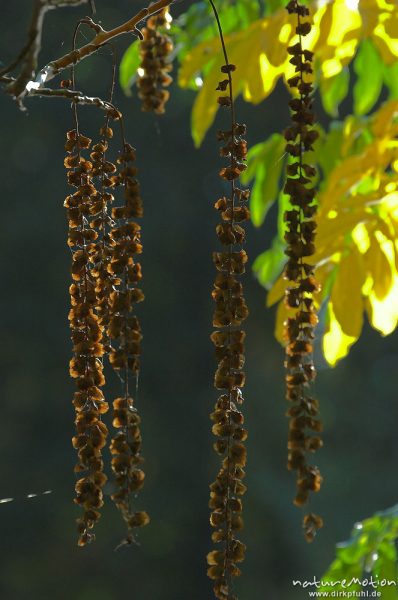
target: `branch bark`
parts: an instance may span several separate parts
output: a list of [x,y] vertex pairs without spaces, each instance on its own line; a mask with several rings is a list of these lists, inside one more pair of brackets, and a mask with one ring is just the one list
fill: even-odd
[[138,23],[144,19],[158,12],[162,9],[172,4],[173,0],[158,0],[148,7],[142,9],[133,17],[119,26],[109,31],[99,28],[99,30],[91,42],[78,49],[72,51],[56,60],[52,61],[41,70],[42,78],[43,83],[49,81],[63,70],[76,64],[96,52],[102,46],[121,34],[128,33],[134,33],[138,36],[140,32],[137,28]]
[[[75,49],[56,60],[50,62],[36,75],[39,54],[41,47],[42,33],[44,17],[47,11],[53,8],[68,6],[75,6],[89,2],[92,7],[93,0],[34,0],[34,6],[29,31],[28,41],[15,61],[7,68],[0,72],[0,81],[6,82],[8,72],[22,61],[23,65],[20,74],[7,85],[6,92],[12,95],[22,106],[22,101],[25,96],[42,95],[72,97],[66,93],[59,94],[60,90],[54,90],[53,94],[49,88],[41,88],[41,86],[69,67],[77,64],[94,53],[100,48],[121,34],[132,33],[140,37],[142,35],[137,26],[142,20],[156,13],[173,3],[173,0],[158,0],[149,6],[140,10],[137,14],[127,21],[111,30],[107,31],[93,22],[90,17],[86,19],[96,32],[92,41],[80,48]],[[90,98],[80,94],[79,98]]]
[[69,99],[77,104],[95,106],[108,112],[111,118],[120,118],[121,114],[113,104],[98,97],[93,97],[87,96],[76,90],[45,88],[31,89],[27,95],[30,97],[36,96],[47,97],[57,97]]
[[23,65],[21,72],[13,82],[8,86],[7,92],[11,94],[16,98],[19,98],[26,93],[26,86],[35,76],[36,71],[38,64],[38,57],[41,47],[43,24],[44,18],[47,11],[55,8],[69,6],[76,6],[88,2],[88,0],[34,0],[33,9],[28,34],[28,40],[18,56],[9,66],[2,70],[1,74],[5,75],[15,68],[21,61]]

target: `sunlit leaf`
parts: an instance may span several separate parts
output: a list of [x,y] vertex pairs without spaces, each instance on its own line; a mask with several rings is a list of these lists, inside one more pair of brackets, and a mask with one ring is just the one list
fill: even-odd
[[288,227],[286,222],[284,216],[285,211],[291,207],[290,196],[286,194],[281,190],[278,197],[278,225],[277,223],[279,240],[283,241],[285,233]]
[[319,154],[318,158],[319,164],[322,170],[323,177],[326,179],[331,171],[341,159],[341,147],[343,139],[343,124],[338,122],[332,122],[328,133],[322,143],[322,150]]
[[388,87],[390,95],[390,99],[398,99],[398,62],[396,62],[391,65],[383,65],[383,76],[385,85]]
[[365,580],[369,581],[372,576],[372,594],[387,600],[398,600],[398,595],[396,573],[397,554],[395,545],[398,537],[398,526],[397,513],[398,507],[394,506],[387,510],[378,512],[373,516],[361,522],[356,523],[351,533],[351,537],[345,542],[336,545],[336,558],[321,579],[324,583],[319,589],[321,594],[326,592],[340,595],[350,593],[354,595],[357,590],[359,597],[365,590]]
[[280,275],[273,285],[269,292],[268,291],[266,305],[269,307],[276,303],[283,297],[288,284],[287,280],[284,279],[283,275]]
[[[213,63],[213,67],[206,77],[206,84],[197,95],[193,107],[191,118],[191,124],[192,134],[195,146],[199,147],[206,132],[212,123],[218,110],[217,98],[220,94],[216,90],[220,78],[220,66],[222,63],[221,54],[216,63]],[[238,91],[235,90],[235,97]]]
[[374,30],[372,38],[383,60],[387,64],[392,64],[395,62],[398,55],[398,15],[396,9],[394,13],[390,13],[383,11],[380,12],[379,17],[379,21]]
[[398,320],[398,308],[396,298],[397,300],[398,288],[398,277],[394,275],[393,283],[387,295],[381,300],[379,300],[374,292],[370,292],[366,306],[370,322],[373,327],[378,330],[381,334],[386,335],[390,334],[396,328]]
[[[205,40],[210,40],[215,38],[216,31],[213,11],[209,2],[198,1],[193,3],[186,12],[181,14],[178,18],[173,20],[170,32],[174,40],[175,45],[178,50],[178,59],[182,63],[189,52]],[[260,5],[258,0],[244,0],[238,3],[232,3],[227,1],[219,2],[217,7],[222,24],[224,35],[232,32],[236,32],[246,28],[253,21],[260,17]],[[193,77],[190,83],[184,87],[192,87],[192,89],[197,89]]]
[[386,297],[393,283],[393,275],[391,269],[390,263],[378,240],[373,236],[371,236],[369,248],[364,257],[367,271],[373,279],[373,291],[377,300],[381,300]]
[[253,265],[253,270],[260,283],[267,289],[269,288],[281,271],[286,260],[286,256],[284,252],[285,245],[277,238],[275,238],[271,247],[256,258]]
[[361,115],[366,114],[372,108],[379,97],[383,83],[383,73],[382,62],[379,54],[373,44],[370,40],[363,40],[360,46],[354,62],[354,70],[357,76],[353,91],[354,99],[354,110],[356,114]]
[[253,224],[259,226],[262,224],[269,208],[276,199],[278,195],[280,175],[284,164],[284,150],[285,142],[283,137],[279,134],[274,134],[266,141],[253,147],[248,154],[248,168],[242,177],[242,182],[247,183],[252,179],[255,172],[255,180],[251,195],[250,207]]
[[341,359],[347,355],[352,344],[356,342],[357,337],[348,335],[344,333],[339,322],[336,318],[333,310],[333,306],[331,302],[328,302],[327,307],[327,329],[323,338],[323,352],[326,360],[332,367]]
[[361,332],[363,320],[363,312],[362,287],[365,281],[365,274],[362,256],[357,250],[354,244],[350,250],[341,260],[337,272],[336,277],[331,294],[331,301],[335,316],[344,334],[353,338],[357,339]]
[[280,8],[284,8],[286,4],[285,0],[268,0],[266,3],[266,14],[267,16],[271,14]]
[[120,85],[126,95],[130,95],[131,91],[131,87],[137,74],[137,70],[140,64],[139,47],[139,40],[135,40],[126,50],[121,60],[119,70],[119,79]]
[[338,117],[338,107],[347,95],[349,88],[349,70],[346,66],[336,76],[326,79],[321,79],[320,88],[323,107],[328,114],[334,117]]

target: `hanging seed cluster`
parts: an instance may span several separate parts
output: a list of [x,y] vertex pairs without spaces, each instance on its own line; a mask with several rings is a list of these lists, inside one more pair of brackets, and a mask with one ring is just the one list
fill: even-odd
[[73,346],[73,357],[70,363],[70,374],[76,380],[77,388],[73,402],[76,412],[76,434],[72,441],[78,452],[78,462],[74,470],[85,475],[76,482],[76,495],[75,502],[83,507],[83,516],[78,519],[79,545],[84,545],[95,538],[94,534],[90,531],[100,516],[99,510],[103,504],[103,494],[102,489],[107,479],[102,458],[102,448],[106,445],[107,427],[102,421],[102,415],[109,409],[100,388],[105,384],[102,361],[104,350],[102,339],[103,330],[96,311],[96,281],[94,276],[92,259],[96,251],[97,232],[91,225],[90,221],[95,218],[99,211],[98,193],[92,181],[94,176],[92,163],[81,155],[91,147],[91,140],[74,129],[67,133],[65,165],[69,184],[77,190],[67,197],[64,204],[67,209],[69,225],[68,244],[72,251],[72,276],[73,282],[70,287],[71,305],[69,316]]
[[[99,510],[103,504],[103,487],[106,481],[102,451],[105,445],[108,431],[101,417],[109,408],[100,388],[104,385],[103,358],[107,355],[113,369],[119,373],[123,386],[123,396],[113,401],[113,424],[117,431],[110,444],[115,491],[112,497],[127,524],[129,541],[133,541],[132,529],[150,522],[146,512],[132,512],[129,498],[143,486],[144,476],[142,468],[140,421],[129,390],[129,372],[138,378],[141,332],[137,317],[132,314],[134,305],[144,299],[143,293],[137,286],[142,277],[140,264],[135,261],[135,255],[142,253],[140,226],[131,219],[143,215],[142,201],[134,165],[135,151],[126,142],[115,164],[107,159],[108,145],[114,134],[108,118],[121,119],[120,113],[111,111],[100,131],[101,140],[93,146],[91,140],[78,132],[78,127],[67,133],[65,166],[68,170],[68,182],[78,190],[65,199],[69,224],[68,244],[72,250],[72,273],[73,283],[70,289],[72,307],[69,316],[74,347],[70,368],[71,376],[76,379],[78,388],[73,401],[76,412],[76,434],[73,439],[73,445],[78,451],[79,462],[74,470],[85,475],[76,482],[76,503],[84,508],[83,516],[78,519],[79,546],[93,541],[95,537],[91,530],[100,516]],[[123,190],[123,205],[110,208],[115,200],[113,193],[118,188]],[[89,159],[83,157],[83,152],[89,153]]]
[[119,373],[123,384],[123,396],[116,398],[113,403],[113,426],[118,430],[111,442],[110,448],[112,455],[111,463],[116,485],[116,490],[112,498],[122,515],[128,527],[128,541],[134,541],[133,529],[148,524],[149,518],[146,512],[132,512],[130,498],[142,488],[145,476],[142,468],[140,418],[134,404],[129,387],[130,373],[134,376],[138,385],[142,336],[139,322],[135,313],[135,305],[145,299],[142,290],[138,287],[142,278],[141,265],[136,260],[136,256],[142,253],[141,228],[133,219],[143,216],[143,206],[138,182],[136,178],[137,170],[134,163],[136,157],[134,148],[125,142],[123,151],[117,160],[120,167],[116,183],[123,191],[123,203],[112,208],[112,217],[114,224],[109,234],[111,252],[108,268],[113,284],[113,289],[109,298],[109,314],[108,337],[110,341],[109,359],[114,370]]
[[143,39],[140,43],[140,55],[141,59],[140,66],[138,70],[139,75],[137,80],[138,94],[142,101],[142,110],[148,112],[154,112],[162,115],[165,111],[165,105],[170,96],[169,92],[166,88],[172,83],[172,78],[169,73],[172,71],[171,54],[173,50],[173,44],[171,39],[165,32],[170,26],[171,17],[167,7],[157,14],[149,18],[145,26],[142,30]]
[[242,573],[236,564],[244,560],[245,546],[237,537],[237,532],[243,528],[241,496],[247,491],[243,482],[246,459],[246,449],[243,442],[247,439],[247,432],[243,425],[245,419],[240,409],[243,399],[241,388],[245,385],[244,362],[244,345],[245,333],[240,327],[248,315],[248,309],[244,299],[242,285],[238,278],[245,272],[247,255],[242,246],[245,241],[245,231],[241,224],[251,216],[246,205],[250,191],[238,188],[239,176],[246,167],[247,144],[244,138],[246,126],[236,123],[234,115],[231,74],[235,69],[234,65],[226,64],[220,69],[224,76],[217,89],[229,91],[229,95],[221,95],[217,102],[231,111],[231,129],[218,132],[218,139],[221,143],[220,155],[227,160],[227,165],[220,170],[220,177],[230,185],[230,194],[217,200],[215,206],[222,219],[215,229],[223,250],[214,252],[213,259],[217,272],[212,295],[215,305],[213,325],[216,329],[211,336],[218,364],[213,385],[221,392],[211,416],[213,423],[212,431],[216,438],[214,449],[222,460],[221,468],[210,490],[211,525],[214,529],[212,540],[221,549],[213,550],[207,555],[208,575],[214,582],[215,597],[220,600],[232,600],[237,597],[231,591],[231,580]]
[[[314,331],[317,321],[313,298],[320,288],[314,277],[314,269],[310,259],[316,249],[314,244],[316,225],[314,218],[316,212],[315,195],[312,179],[316,174],[315,167],[304,162],[304,152],[312,150],[312,145],[319,135],[313,127],[315,117],[312,111],[312,52],[302,49],[302,37],[310,33],[310,23],[302,19],[309,15],[308,9],[294,0],[287,5],[288,13],[297,15],[296,31],[300,40],[288,48],[290,63],[294,65],[296,74],[287,81],[295,96],[289,103],[292,113],[292,124],[285,132],[286,152],[293,158],[287,168],[287,178],[284,190],[289,196],[291,207],[284,216],[287,227],[285,238],[287,244],[286,253],[288,257],[284,273],[285,278],[290,282],[285,298],[286,305],[296,313],[285,322],[286,353],[285,365],[286,369],[287,399],[290,404],[287,414],[289,418],[288,453],[288,468],[297,472],[297,492],[294,502],[297,506],[302,506],[307,502],[310,493],[319,491],[322,479],[318,468],[307,463],[307,455],[316,451],[323,445],[318,433],[323,429],[319,417],[318,401],[311,396],[311,384],[316,374],[312,358]],[[303,526],[306,539],[311,543],[323,520],[311,512],[304,517]]]
[[97,229],[98,233],[96,252],[93,258],[93,272],[96,282],[95,292],[96,296],[96,310],[103,332],[103,340],[106,353],[110,351],[107,337],[109,318],[109,298],[113,288],[113,283],[108,266],[111,259],[111,252],[109,236],[109,230],[113,222],[110,216],[110,207],[114,201],[113,189],[117,180],[115,163],[106,159],[110,140],[113,136],[113,131],[109,124],[109,116],[107,115],[104,126],[100,130],[101,140],[93,146],[90,156],[93,166],[93,172],[97,176],[99,184],[99,193],[100,211],[92,221],[92,226]]

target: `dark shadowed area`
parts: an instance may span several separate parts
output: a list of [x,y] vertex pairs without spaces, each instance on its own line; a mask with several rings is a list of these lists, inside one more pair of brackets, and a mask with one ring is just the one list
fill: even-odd
[[[1,221],[0,254],[2,280],[0,338],[1,399],[0,444],[0,498],[16,498],[13,502],[0,504],[0,598],[7,600],[202,600],[212,598],[211,583],[206,576],[205,555],[211,548],[207,489],[218,468],[208,416],[218,392],[211,387],[216,362],[209,336],[211,331],[213,266],[210,255],[216,247],[214,202],[222,191],[215,129],[211,130],[200,150],[195,150],[190,135],[190,110],[195,93],[180,90],[174,84],[166,115],[159,117],[142,113],[136,96],[126,99],[118,88],[115,101],[126,117],[128,139],[137,149],[145,212],[143,227],[143,260],[145,301],[139,308],[144,337],[138,406],[142,416],[146,484],[137,501],[137,509],[149,510],[152,523],[140,532],[140,545],[113,551],[124,534],[123,524],[108,495],[94,545],[81,549],[76,546],[75,520],[80,510],[73,504],[75,452],[70,441],[74,431],[72,397],[74,386],[67,371],[72,347],[67,322],[70,252],[66,245],[66,220],[63,202],[68,190],[63,164],[65,132],[74,125],[68,100],[29,98],[25,114],[7,97],[1,97]],[[315,385],[325,425],[325,446],[317,458],[325,480],[321,494],[312,502],[326,522],[314,544],[308,546],[301,535],[301,511],[292,505],[295,481],[285,468],[287,422],[285,416],[283,351],[273,337],[274,310],[265,309],[265,293],[248,269],[244,284],[251,313],[247,323],[247,377],[245,414],[249,434],[244,536],[249,551],[236,589],[244,600],[293,600],[307,597],[307,592],[292,587],[292,579],[310,579],[323,574],[333,557],[335,543],[348,537],[353,523],[398,502],[395,469],[398,458],[396,424],[398,419],[397,394],[398,335],[383,339],[368,327],[347,359],[331,371],[318,354],[315,359],[320,372]],[[257,143],[288,123],[287,94],[281,84],[267,102],[255,107],[238,101],[239,120],[247,122],[249,144]],[[87,7],[54,11],[47,14],[41,65],[69,50],[75,22],[87,13]],[[1,59],[9,62],[23,44],[30,11],[30,0],[2,3]],[[112,59],[106,48],[77,68],[78,88],[91,95],[107,96]],[[97,0],[98,18],[107,29],[130,16],[143,5],[137,0]],[[262,230],[248,225],[248,253],[253,260],[273,238],[275,215],[271,214]],[[83,133],[93,135],[103,123],[103,115],[97,108],[79,108]],[[118,380],[110,375],[106,390],[110,399],[118,393]],[[126,36],[117,43],[120,55],[130,41]],[[27,495],[48,490],[52,493],[26,499]],[[222,127],[224,115],[219,114],[216,123]]]

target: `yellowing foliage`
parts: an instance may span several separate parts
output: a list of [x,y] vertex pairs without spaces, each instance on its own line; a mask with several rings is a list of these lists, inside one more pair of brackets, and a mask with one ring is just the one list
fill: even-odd
[[327,329],[323,337],[323,349],[324,355],[329,364],[334,365],[340,359],[347,355],[350,348],[357,338],[345,334],[339,322],[336,318],[333,309],[332,302],[329,302],[327,308],[327,323],[328,321]]
[[[373,41],[385,64],[393,64],[398,56],[398,4],[384,0],[359,0],[357,9],[352,8],[352,4],[346,0],[335,0],[318,7],[315,2],[311,10],[312,30],[306,39],[306,48],[315,51],[321,66],[321,78],[325,80],[338,75],[344,67],[350,63],[361,40],[369,38]],[[260,102],[272,92],[279,78],[283,75],[285,80],[291,76],[294,68],[287,60],[287,47],[296,40],[294,15],[288,15],[284,9],[279,9],[269,16],[255,21],[246,29],[227,35],[225,39],[231,62],[238,65],[235,80],[235,94],[242,93],[245,100],[255,104]],[[199,146],[207,130],[213,122],[217,109],[215,88],[219,79],[219,69],[223,61],[218,37],[211,40],[203,42],[185,56],[179,72],[179,84],[183,87],[188,87],[191,81],[198,75],[204,76],[204,82],[196,97],[192,114],[192,128],[195,144]]]
[[[390,101],[382,106],[369,122],[369,131],[376,136],[357,153],[352,149],[360,132],[349,117],[343,131],[340,153],[344,154],[324,182],[319,195],[318,226],[314,261],[316,265],[316,275],[323,287],[318,303],[328,302],[323,346],[326,359],[332,365],[347,354],[349,348],[358,338],[361,332],[365,311],[372,326],[384,335],[391,333],[398,323],[398,143],[398,101]],[[268,293],[268,305],[280,300],[277,314],[276,335],[278,339],[286,313],[283,300],[285,282],[280,277]],[[357,135],[351,135],[354,129]]]

